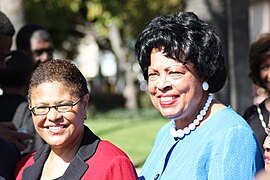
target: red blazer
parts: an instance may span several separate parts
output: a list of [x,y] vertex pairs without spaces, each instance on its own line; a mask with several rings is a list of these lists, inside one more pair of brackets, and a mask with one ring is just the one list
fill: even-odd
[[[60,179],[73,179],[71,180],[81,179],[90,180],[88,179],[99,180],[137,180],[138,178],[134,167],[132,163],[128,157],[124,152],[114,145],[108,141],[101,140],[95,135],[85,126],[85,131],[83,139],[80,147],[77,153],[67,169],[63,175]],[[16,167],[15,176],[17,180],[23,179],[24,180],[32,180],[39,179],[45,162],[49,154],[50,150],[50,146],[46,144],[41,148],[39,150],[28,155],[19,162]]]

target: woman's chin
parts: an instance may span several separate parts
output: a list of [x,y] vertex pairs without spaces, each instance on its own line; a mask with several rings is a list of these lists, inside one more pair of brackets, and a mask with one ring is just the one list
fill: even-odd
[[163,116],[168,119],[176,119],[180,117],[178,116],[182,113],[162,113]]

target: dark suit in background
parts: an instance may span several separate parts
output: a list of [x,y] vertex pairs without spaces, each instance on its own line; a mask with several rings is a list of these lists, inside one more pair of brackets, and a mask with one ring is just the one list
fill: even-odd
[[19,161],[21,159],[21,155],[19,150],[18,150],[16,146],[5,140],[1,138],[0,139],[0,180],[3,179],[10,180],[14,179],[14,170],[16,165]]

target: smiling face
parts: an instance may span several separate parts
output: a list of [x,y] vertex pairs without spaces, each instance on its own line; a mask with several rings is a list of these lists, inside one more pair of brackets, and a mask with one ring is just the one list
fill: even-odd
[[148,69],[148,90],[150,93],[150,97],[153,104],[161,113],[164,116],[171,119],[187,121],[186,124],[188,124],[194,120],[194,114],[198,113],[198,109],[202,100],[203,96],[202,83],[200,79],[197,75],[194,68],[190,65],[186,65],[173,59],[167,58],[163,53],[159,51],[154,49],[151,54],[151,63]]
[[270,58],[269,58],[263,62],[260,67],[260,77],[264,85],[267,89],[268,90],[270,90]]
[[[87,112],[87,108],[89,96],[88,94],[83,96],[80,102],[76,105],[68,112],[61,113],[52,108],[50,110],[47,114],[43,115],[36,115],[32,113],[33,120],[35,128],[39,135],[52,147],[61,148],[74,147],[79,144],[82,138],[84,129],[84,118]],[[74,94],[70,88],[57,81],[49,82],[42,83],[36,87],[33,87],[31,91],[30,103],[31,107],[40,106],[44,106],[59,105],[69,103],[77,102],[80,97],[74,96]]]

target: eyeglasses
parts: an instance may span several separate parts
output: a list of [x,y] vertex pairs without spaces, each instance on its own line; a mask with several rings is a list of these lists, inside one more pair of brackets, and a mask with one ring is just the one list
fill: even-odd
[[29,107],[30,110],[33,114],[38,115],[43,115],[47,114],[50,110],[52,108],[53,108],[57,111],[61,113],[64,113],[69,111],[76,105],[80,102],[81,98],[79,100],[73,103],[68,103],[56,105],[48,106],[44,106],[40,105],[42,106]]
[[50,54],[54,53],[53,52],[53,48],[42,48],[44,49],[40,49],[32,50],[32,53],[36,56],[41,56],[44,52]]

